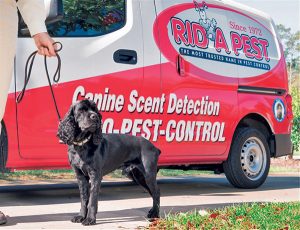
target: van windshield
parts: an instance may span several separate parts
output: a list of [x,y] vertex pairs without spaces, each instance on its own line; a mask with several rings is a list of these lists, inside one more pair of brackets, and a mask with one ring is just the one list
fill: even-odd
[[48,30],[50,35],[54,37],[82,37],[99,36],[110,33],[117,30],[121,28],[125,25],[125,0],[63,0],[64,14],[64,18],[60,21],[50,25],[48,25]]

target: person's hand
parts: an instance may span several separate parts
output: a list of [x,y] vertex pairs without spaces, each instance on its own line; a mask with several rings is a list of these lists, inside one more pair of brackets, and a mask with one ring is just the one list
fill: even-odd
[[43,33],[39,33],[34,35],[33,38],[35,42],[39,54],[42,55],[50,57],[56,56],[55,49],[54,44],[53,46],[54,41],[49,35],[48,33],[44,32]]

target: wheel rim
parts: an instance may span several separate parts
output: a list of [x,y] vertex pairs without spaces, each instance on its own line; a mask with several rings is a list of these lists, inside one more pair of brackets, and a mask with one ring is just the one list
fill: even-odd
[[244,143],[241,152],[241,166],[246,177],[252,180],[258,180],[261,178],[265,171],[266,167],[266,150],[264,145],[261,140],[255,137],[249,137]]

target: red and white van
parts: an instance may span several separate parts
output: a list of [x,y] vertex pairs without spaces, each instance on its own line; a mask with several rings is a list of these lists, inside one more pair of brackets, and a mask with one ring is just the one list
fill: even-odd
[[[57,41],[63,43],[64,47],[60,53],[62,60],[62,77],[60,83],[54,87],[60,112],[64,114],[73,102],[87,98],[95,101],[103,116],[103,133],[128,133],[134,135],[141,135],[150,140],[163,151],[158,163],[161,168],[210,169],[225,173],[230,182],[235,186],[245,188],[259,187],[266,179],[270,165],[270,158],[291,154],[292,148],[290,137],[293,117],[284,54],[273,22],[269,16],[261,12],[229,0],[169,0],[118,0],[116,1],[89,1],[89,5],[68,6],[73,1],[64,1],[65,19],[49,26],[49,31]],[[59,144],[56,136],[58,121],[45,75],[42,56],[37,58],[24,100],[16,105],[16,96],[24,84],[24,68],[26,60],[35,47],[32,38],[21,36],[18,43],[14,80],[11,86],[4,120],[3,133],[1,138],[2,160],[10,169],[68,168],[67,146]],[[50,59],[48,69],[56,69],[56,59]],[[82,6],[94,14],[83,14]]]

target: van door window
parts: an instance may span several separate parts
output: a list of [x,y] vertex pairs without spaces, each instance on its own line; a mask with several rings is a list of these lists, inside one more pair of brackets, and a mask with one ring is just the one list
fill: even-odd
[[110,33],[117,30],[121,28],[125,25],[125,0],[77,0],[69,1],[71,0],[63,0],[64,7],[64,11],[65,15],[63,20],[52,25],[48,26],[49,32],[52,36],[57,37],[81,37],[98,36]]
[[84,0],[86,1],[78,0],[63,0],[64,17],[61,21],[48,25],[48,31],[51,36],[56,37],[84,37],[99,36],[107,34],[113,32],[121,28],[125,25],[126,5],[125,7],[126,0]]

